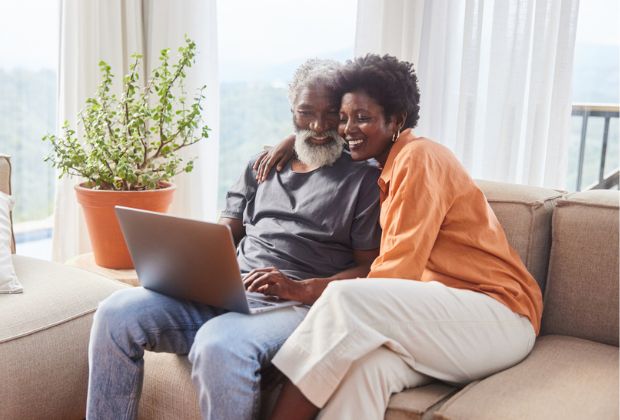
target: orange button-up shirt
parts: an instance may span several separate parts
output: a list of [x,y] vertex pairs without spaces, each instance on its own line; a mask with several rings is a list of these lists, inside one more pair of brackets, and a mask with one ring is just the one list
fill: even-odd
[[383,230],[379,257],[373,263],[368,277],[398,278],[425,281],[437,280],[449,287],[470,290],[486,294],[504,304],[513,311],[529,318],[537,334],[539,333],[542,310],[542,295],[539,287],[507,240],[504,231],[483,194],[456,158],[446,147],[424,138],[416,138],[411,130],[406,130],[398,139],[391,150],[378,182],[381,192],[381,204],[380,223]]

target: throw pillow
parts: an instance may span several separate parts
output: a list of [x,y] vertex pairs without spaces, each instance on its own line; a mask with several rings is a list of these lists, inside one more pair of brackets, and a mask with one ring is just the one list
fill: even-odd
[[0,293],[22,293],[23,289],[17,278],[12,262],[11,245],[11,226],[10,213],[14,204],[14,198],[2,192],[0,192]]

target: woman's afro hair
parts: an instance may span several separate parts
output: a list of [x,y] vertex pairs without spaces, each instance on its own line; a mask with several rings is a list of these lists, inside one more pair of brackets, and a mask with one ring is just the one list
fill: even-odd
[[363,91],[378,103],[383,108],[386,119],[404,112],[406,117],[402,128],[414,128],[419,120],[419,105],[420,95],[416,76],[412,63],[398,60],[396,57],[388,55],[381,56],[374,54],[367,55],[350,60],[344,66],[338,73],[336,84],[337,94],[341,97],[348,92]]

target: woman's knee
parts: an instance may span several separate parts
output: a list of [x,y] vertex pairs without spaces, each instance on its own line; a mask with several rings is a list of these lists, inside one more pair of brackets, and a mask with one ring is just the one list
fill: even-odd
[[398,355],[384,347],[379,347],[353,363],[340,384],[338,388],[319,415],[318,419],[361,418],[382,418],[389,401],[390,396],[394,393],[398,392],[409,386],[416,386],[425,382],[426,378],[410,369]]
[[354,280],[332,281],[314,304],[309,313],[307,318],[303,321],[298,330],[307,328],[314,329],[319,325],[330,326],[337,324],[340,326],[349,326],[359,323],[360,316],[365,310],[365,306],[363,297],[359,296],[356,284],[358,281]]
[[375,391],[382,388],[388,395],[392,393],[399,392],[404,388],[423,385],[433,380],[427,376],[415,371],[404,361],[400,355],[385,347],[380,347],[353,363],[349,370],[347,377],[352,383],[363,384],[377,388]]
[[353,379],[371,378],[380,379],[386,374],[392,370],[391,368],[394,363],[394,357],[398,357],[392,352],[384,347],[380,347],[354,362],[349,369],[349,375]]
[[325,290],[320,298],[323,302],[332,304],[336,307],[341,309],[358,306],[363,300],[360,295],[360,282],[356,280],[346,280],[342,281],[332,281]]

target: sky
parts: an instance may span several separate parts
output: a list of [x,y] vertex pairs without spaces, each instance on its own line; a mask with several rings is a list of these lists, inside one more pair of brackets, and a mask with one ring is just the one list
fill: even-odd
[[[272,65],[353,48],[357,0],[218,0],[218,15],[219,59],[222,66],[230,67],[250,63],[257,67]],[[58,10],[59,0],[0,0],[0,68],[26,67],[30,69],[55,68],[58,56]]]
[[8,68],[23,67],[34,70],[45,68],[53,69],[57,67],[59,30],[58,26],[59,18],[59,0],[0,0],[0,68]]
[[315,57],[343,59],[352,57],[354,43],[357,0],[219,0],[218,5],[218,32],[220,81],[277,80],[281,82],[288,80],[294,69],[306,59]]
[[290,59],[305,58],[352,47],[354,42],[357,0],[225,0],[218,2],[219,59],[224,62],[242,59],[260,64],[269,63],[280,63]]
[[[344,51],[350,51],[354,42],[357,0],[218,0],[218,33],[220,67],[224,72],[223,78],[234,71],[242,78],[245,73],[249,77],[262,67],[296,61],[315,56],[333,56]],[[59,0],[0,0],[0,68],[26,67],[30,69],[55,68],[58,56],[58,10]],[[577,39],[577,44],[609,44],[620,45],[620,0],[581,0]]]
[[595,44],[620,45],[620,0],[580,0],[580,8],[576,42],[582,44]]

